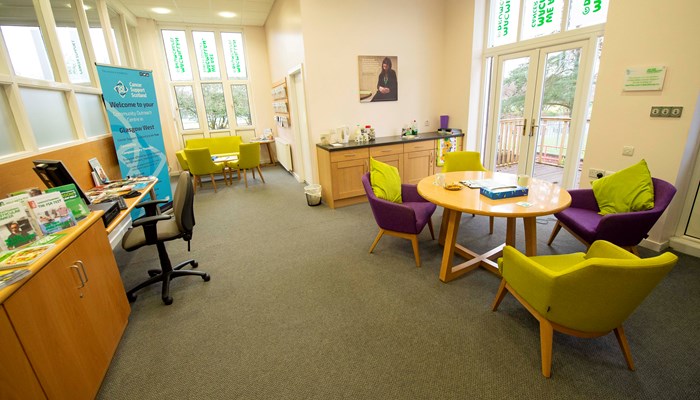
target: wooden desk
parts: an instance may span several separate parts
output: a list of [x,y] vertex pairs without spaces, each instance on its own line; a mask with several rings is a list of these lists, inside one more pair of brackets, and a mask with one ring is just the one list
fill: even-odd
[[[515,246],[515,224],[517,218],[522,218],[524,223],[526,255],[532,256],[537,254],[536,227],[536,217],[555,213],[569,207],[572,198],[567,191],[552,183],[536,179],[530,179],[529,194],[525,196],[494,200],[481,195],[478,189],[464,188],[458,191],[449,191],[433,184],[435,175],[421,179],[417,187],[419,194],[427,200],[444,208],[442,223],[440,229],[439,241],[444,247],[440,273],[440,281],[448,282],[480,266],[498,275],[498,265],[490,259],[500,255],[505,245]],[[456,243],[462,212],[480,215],[508,218],[505,243],[483,254],[479,254]],[[515,185],[516,175],[490,172],[452,172],[445,174],[445,182],[450,183],[465,180],[493,179]],[[452,266],[455,253],[467,259],[464,263]],[[515,204],[520,202],[528,202],[532,204],[529,208]]]
[[154,200],[156,199],[155,191],[154,188],[157,182],[157,179],[149,182],[147,186],[142,189],[137,190],[142,193],[139,196],[131,198],[126,198],[124,199],[128,207],[124,210],[121,210],[118,216],[114,218],[106,228],[106,232],[109,234],[126,218],[127,218],[136,205],[144,199],[148,195],[150,195],[151,199]]
[[63,231],[65,236],[49,251],[27,268],[32,272],[26,279],[0,290],[0,335],[3,351],[0,351],[0,398],[94,399],[127,324],[130,309],[100,211],[91,213],[75,226]]

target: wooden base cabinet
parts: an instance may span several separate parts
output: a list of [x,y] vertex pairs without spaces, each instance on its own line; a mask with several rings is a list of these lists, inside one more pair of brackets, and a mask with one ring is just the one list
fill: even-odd
[[[329,207],[334,208],[360,203],[366,201],[365,193],[361,181],[362,175],[369,171],[369,157],[393,166],[398,169],[403,183],[416,184],[422,179],[440,171],[441,167],[436,167],[436,140],[407,141],[399,138],[396,142],[366,145],[362,147],[333,150],[317,145],[317,154],[320,183],[322,187],[322,199]],[[457,137],[457,148],[462,149],[462,136]]]
[[0,397],[4,400],[46,399],[41,386],[25,354],[7,315],[6,311],[3,306],[0,306],[0,355]]
[[130,309],[102,220],[98,218],[93,224],[3,303],[4,307],[27,357],[48,399],[94,399],[127,323]]

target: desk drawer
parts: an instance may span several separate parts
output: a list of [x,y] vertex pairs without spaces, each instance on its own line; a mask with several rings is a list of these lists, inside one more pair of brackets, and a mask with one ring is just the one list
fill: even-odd
[[403,144],[397,144],[395,145],[391,145],[372,147],[370,149],[370,156],[375,158],[378,157],[399,154],[403,153]]
[[349,150],[330,152],[330,158],[331,162],[339,162],[352,160],[365,159],[369,158],[369,152],[367,148],[361,148],[359,149]]
[[431,150],[435,149],[435,144],[434,140],[426,140],[418,142],[411,143],[407,143],[403,144],[403,149],[405,153],[410,152],[427,150]]

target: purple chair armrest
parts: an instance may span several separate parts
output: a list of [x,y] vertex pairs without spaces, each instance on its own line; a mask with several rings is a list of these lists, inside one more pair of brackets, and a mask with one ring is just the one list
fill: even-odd
[[600,211],[592,189],[574,189],[568,191],[572,198],[572,201],[570,207],[582,209],[592,210],[597,212]]
[[407,184],[401,184],[402,194],[402,202],[426,202],[426,200],[420,196],[417,190],[417,185]]

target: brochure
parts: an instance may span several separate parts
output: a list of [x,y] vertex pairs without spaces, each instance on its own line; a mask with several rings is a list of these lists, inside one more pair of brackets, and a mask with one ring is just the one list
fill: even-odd
[[19,248],[35,241],[39,237],[24,204],[20,203],[13,203],[6,205],[0,206],[0,250],[11,250]]
[[28,265],[32,263],[39,258],[54,246],[53,244],[47,244],[47,245],[28,247],[22,249],[7,251],[0,254],[0,269],[5,269],[18,267]]
[[29,269],[17,269],[0,275],[0,289],[1,289],[21,280],[32,273]]

